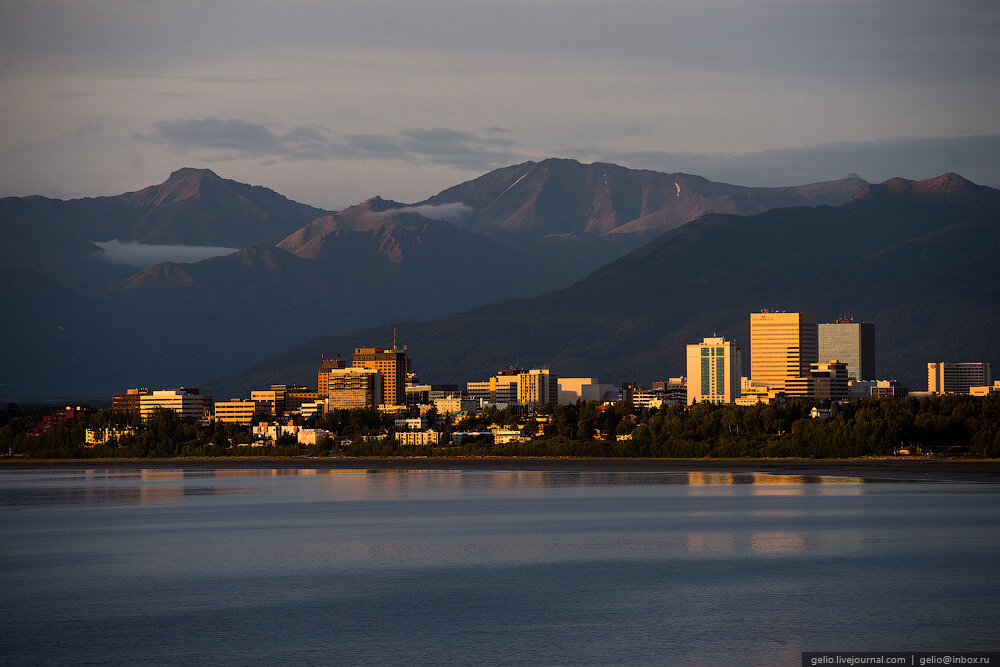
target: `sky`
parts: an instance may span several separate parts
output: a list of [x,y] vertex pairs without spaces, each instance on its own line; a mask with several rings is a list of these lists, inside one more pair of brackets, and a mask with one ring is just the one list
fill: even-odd
[[267,187],[307,204],[336,210],[377,195],[411,204],[498,167],[554,156],[696,175],[742,185],[791,185],[838,178],[853,172],[875,183],[895,176],[918,179],[955,171],[979,183],[1000,187],[1000,4],[992,0],[822,0],[706,0],[671,2],[664,0],[175,0],[157,3],[134,0],[3,0],[0,14],[0,196],[36,194],[64,198],[118,194],[161,182],[180,166],[208,167],[223,177]]

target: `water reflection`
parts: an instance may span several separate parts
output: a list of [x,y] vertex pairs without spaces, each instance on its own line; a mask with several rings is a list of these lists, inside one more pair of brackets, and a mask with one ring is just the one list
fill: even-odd
[[[861,495],[864,486],[876,480],[864,478],[734,471],[582,472],[578,471],[419,469],[288,467],[217,468],[199,467],[118,469],[93,467],[74,470],[32,471],[0,471],[0,509],[52,506],[87,506],[140,505],[178,501],[192,497],[242,493],[245,489],[232,483],[241,480],[262,489],[281,487],[292,494],[289,499],[298,500],[315,493],[334,499],[378,497],[388,499],[438,493],[448,496],[472,493],[501,494],[518,492],[541,493],[571,489],[632,488],[631,493],[656,493],[652,487],[689,487],[686,496],[746,496]],[[291,487],[279,481],[293,478],[314,478]]]

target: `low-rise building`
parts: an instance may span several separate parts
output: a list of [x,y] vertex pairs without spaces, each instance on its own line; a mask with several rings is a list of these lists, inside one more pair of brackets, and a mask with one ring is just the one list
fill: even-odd
[[395,438],[397,443],[401,446],[418,446],[439,445],[441,433],[433,430],[423,430],[421,431],[400,431],[396,433]]
[[137,429],[130,427],[106,427],[104,428],[87,428],[85,432],[85,444],[91,447],[98,445],[106,444],[109,442],[117,442],[120,438],[128,436],[133,436],[137,433]]
[[311,445],[316,445],[325,438],[333,438],[337,434],[323,429],[307,429],[303,428],[298,430],[297,437],[298,444]]
[[396,429],[414,431],[427,429],[428,424],[427,419],[423,417],[416,418],[407,418],[394,420],[394,425]]
[[963,362],[959,363],[945,362],[932,362],[927,364],[928,378],[928,392],[940,394],[951,393],[958,393],[969,394],[971,387],[977,387],[988,386],[992,384],[991,364],[984,362]]
[[200,419],[211,413],[213,405],[211,397],[200,395],[198,388],[178,388],[180,389],[157,390],[145,395],[140,395],[140,416],[143,422],[147,421],[154,411],[160,409],[170,410],[178,414],[180,418]]
[[228,401],[217,401],[214,405],[214,419],[221,423],[234,423],[246,426],[251,425],[258,416],[268,416],[272,413],[270,407],[265,403],[259,403],[251,399],[243,399],[235,398]]

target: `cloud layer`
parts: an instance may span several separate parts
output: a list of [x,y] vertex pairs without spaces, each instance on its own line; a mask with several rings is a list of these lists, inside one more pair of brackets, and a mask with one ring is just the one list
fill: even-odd
[[205,117],[156,122],[150,132],[135,134],[136,138],[145,141],[162,143],[178,154],[200,152],[215,161],[237,157],[264,158],[279,158],[293,160],[330,160],[340,158],[352,158],[370,160],[398,160],[412,163],[439,164],[465,170],[489,169],[517,161],[516,142],[508,138],[491,136],[489,130],[482,135],[439,127],[426,129],[404,129],[395,134],[356,134],[338,135],[323,127],[295,127],[287,129],[279,125],[258,123],[236,118],[221,119],[213,117]]
[[142,269],[161,262],[192,263],[213,257],[228,255],[238,250],[234,248],[203,246],[175,245],[150,245],[129,241],[124,243],[118,240],[113,240],[104,242],[92,242],[103,250],[97,254],[97,258],[111,263],[127,265]]

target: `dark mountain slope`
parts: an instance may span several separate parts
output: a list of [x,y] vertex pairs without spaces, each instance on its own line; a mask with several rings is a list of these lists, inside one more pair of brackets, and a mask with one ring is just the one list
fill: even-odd
[[[1000,192],[949,175],[917,183],[894,180],[868,189],[844,206],[780,209],[748,217],[711,215],[672,231],[566,289],[531,299],[511,300],[430,323],[397,325],[399,339],[407,345],[424,380],[443,382],[481,378],[510,363],[547,365],[560,375],[597,375],[605,381],[637,380],[643,382],[683,373],[684,345],[717,331],[747,345],[749,312],[764,306],[813,312],[823,321],[848,311],[877,325],[880,375],[900,377],[919,389],[927,360],[955,358],[996,361],[1000,354],[996,331],[1000,281],[990,279],[990,268],[1000,264]],[[307,377],[320,354],[347,353],[353,345],[386,343],[390,326],[345,336],[325,338],[217,383],[232,388],[284,378],[285,382]]]
[[274,244],[317,217],[324,215],[326,211],[294,202],[265,187],[252,186],[221,178],[210,170],[185,168],[173,172],[165,182],[134,192],[111,197],[88,198],[64,201],[37,197],[0,199],[0,221],[17,220],[30,222],[32,226],[59,234],[69,233],[94,242],[114,239],[152,244],[240,247],[255,244]]

